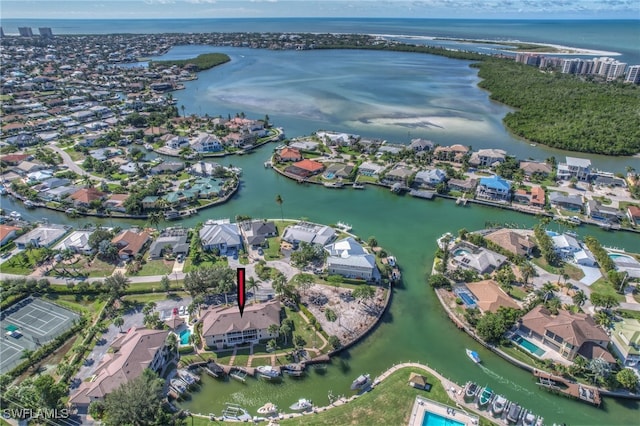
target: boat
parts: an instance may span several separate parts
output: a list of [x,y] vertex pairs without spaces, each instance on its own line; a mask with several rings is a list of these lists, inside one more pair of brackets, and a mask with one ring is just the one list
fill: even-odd
[[143,145],[146,150],[151,151],[153,150],[153,146],[151,144],[147,143],[146,143]]
[[289,407],[291,410],[298,411],[305,411],[311,409],[313,406],[311,401],[303,398],[300,398],[297,402],[293,404]]
[[281,374],[279,370],[269,365],[264,365],[256,367],[256,370],[259,376],[268,379],[274,379],[278,378],[282,375]]
[[493,401],[492,405],[491,406],[491,412],[494,417],[500,417],[504,411],[509,401],[503,396],[501,395],[497,395]]
[[180,212],[179,212],[175,210],[171,210],[166,212],[165,211],[164,216],[165,220],[175,220],[180,218]]
[[7,189],[4,187],[6,186],[0,185],[0,195],[6,195],[7,193]]
[[515,403],[511,405],[507,414],[507,422],[509,423],[516,424],[518,421],[522,410],[521,406]]
[[389,256],[387,259],[387,261],[388,265],[392,267],[396,266],[396,258],[393,256]]
[[606,222],[602,223],[599,223],[598,226],[602,229],[607,230],[611,230],[612,226],[610,223]]
[[365,375],[361,375],[355,379],[354,380],[351,385],[351,390],[361,390],[367,387],[370,383],[370,375],[368,374],[363,374]]
[[25,200],[24,203],[25,207],[28,208],[35,208],[35,204],[30,200]]
[[582,220],[577,216],[572,216],[567,220],[570,222],[577,225],[581,225],[582,224]]
[[485,387],[482,391],[479,396],[476,404],[478,408],[483,408],[487,406],[491,401],[493,396],[494,396],[493,392],[489,387]]
[[323,185],[328,188],[342,188],[344,187],[344,183],[340,182],[325,182]]
[[351,231],[352,227],[352,226],[341,222],[337,222],[336,225],[336,227],[345,232]]
[[222,416],[224,420],[233,420],[243,422],[247,422],[252,420],[252,416],[243,408],[237,405],[233,404],[227,403],[227,407],[222,411]]
[[257,410],[257,413],[263,415],[271,415],[275,414],[279,411],[278,410],[277,406],[272,403],[268,402]]
[[170,381],[170,385],[178,394],[182,394],[186,392],[186,385],[182,380],[176,379],[175,378]]
[[234,367],[231,371],[229,375],[230,377],[240,381],[244,383],[245,381],[246,383],[246,378],[248,373],[244,370],[240,368],[236,367]]
[[17,219],[21,219],[21,215],[20,213],[16,211],[11,211],[9,215],[10,217],[17,220]]
[[542,416],[538,416],[536,420],[535,426],[543,426],[544,424],[544,418]]
[[577,238],[578,236],[579,235],[575,232],[571,231],[566,231],[563,233],[572,237]]
[[467,382],[467,384],[465,387],[465,393],[464,397],[465,401],[470,402],[474,400],[480,389],[480,388],[476,383],[472,382]]
[[535,426],[537,419],[536,415],[535,415],[530,411],[525,410],[525,412],[523,416],[522,417],[522,425],[525,426]]
[[197,377],[185,370],[181,369],[179,369],[178,371],[177,369],[177,374],[180,378],[182,380],[188,384],[186,385],[192,385],[196,383],[198,381]]
[[352,188],[357,189],[365,189],[365,185],[356,183],[353,183],[352,186]]
[[481,361],[481,360],[478,353],[469,349],[466,349],[467,356],[475,363],[480,363]]

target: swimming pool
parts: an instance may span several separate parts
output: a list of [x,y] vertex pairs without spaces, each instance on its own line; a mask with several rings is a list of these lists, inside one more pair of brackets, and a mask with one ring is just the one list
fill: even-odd
[[331,173],[327,173],[326,176],[327,179],[333,179],[335,175],[334,173],[330,172]]
[[184,330],[179,333],[180,339],[180,344],[183,345],[188,345],[189,343],[189,339],[191,334],[191,330],[189,329],[185,329],[187,330]]
[[624,254],[614,253],[609,253],[608,255],[611,259],[615,261],[617,259],[625,260],[630,261],[628,260],[634,261],[636,260],[632,257]]
[[422,426],[464,426],[464,423],[453,420],[428,411],[425,411],[423,419]]
[[546,233],[548,236],[553,237],[560,235],[556,232],[547,230]]
[[539,357],[544,355],[545,351],[533,343],[519,335],[516,335],[513,339],[514,342],[529,352]]
[[454,251],[454,255],[457,256],[466,255],[470,254],[470,251],[466,249],[460,248],[459,248]]

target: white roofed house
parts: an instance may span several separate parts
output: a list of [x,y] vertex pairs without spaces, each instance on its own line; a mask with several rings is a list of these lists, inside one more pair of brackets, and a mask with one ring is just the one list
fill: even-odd
[[277,337],[277,333],[273,334],[268,331],[270,325],[280,326],[280,301],[272,300],[265,303],[246,305],[242,317],[236,306],[212,306],[205,311],[200,320],[202,324],[202,335],[207,347],[221,349],[227,346],[233,346],[248,343],[255,343]]
[[473,245],[469,243],[463,243],[455,246],[451,251],[453,255],[452,259],[453,263],[460,267],[472,270],[474,270],[480,274],[492,273],[494,271],[498,269],[507,261],[507,257],[491,250]]
[[557,178],[563,180],[569,180],[574,177],[581,181],[588,181],[591,175],[591,162],[589,159],[585,159],[572,157],[566,157],[566,163],[558,163]]
[[300,222],[296,224],[288,226],[283,233],[282,240],[292,244],[295,248],[300,242],[302,242],[324,246],[332,242],[336,238],[336,233],[334,229],[328,226],[305,222]]
[[199,134],[196,138],[190,141],[190,145],[193,150],[200,153],[217,152],[221,151],[224,149],[223,145],[218,138],[207,134]]
[[56,245],[53,249],[62,251],[67,250],[71,250],[76,253],[87,255],[93,254],[94,250],[90,247],[89,242],[89,238],[93,232],[88,230],[78,230],[80,231],[75,231],[70,234]]
[[491,167],[496,166],[496,165],[505,161],[506,155],[506,151],[499,149],[481,149],[472,154],[468,164],[475,166],[484,167],[482,166]]
[[365,176],[373,176],[371,177],[377,176],[387,167],[385,166],[374,163],[368,162],[363,162],[358,168],[358,173]]
[[566,234],[551,236],[553,244],[554,250],[562,259],[569,259],[573,258],[574,254],[582,250],[582,247],[579,242],[575,238],[571,236]]
[[199,232],[200,237],[203,249],[207,251],[216,250],[222,255],[237,253],[243,247],[240,232],[237,224],[233,224],[227,221],[207,221]]
[[444,182],[446,178],[446,173],[441,170],[436,168],[436,169],[425,170],[417,172],[414,179],[414,183],[420,186],[434,187],[440,183]]
[[347,278],[361,279],[369,281],[378,281],[380,278],[380,274],[377,268],[374,255],[369,254],[352,236],[325,246],[325,250],[330,254],[327,258],[327,270],[330,275],[340,275]]
[[167,141],[166,144],[167,147],[176,150],[178,150],[184,147],[189,146],[189,142],[188,138],[181,136],[174,136]]
[[68,228],[62,225],[51,224],[49,225],[41,225],[29,232],[19,237],[15,241],[16,247],[19,249],[24,249],[30,245],[36,248],[45,247],[49,247],[52,245],[66,234]]
[[410,144],[409,145],[409,149],[410,149],[416,152],[429,151],[433,149],[434,148],[434,144],[432,141],[419,138],[415,138],[417,139],[412,139]]

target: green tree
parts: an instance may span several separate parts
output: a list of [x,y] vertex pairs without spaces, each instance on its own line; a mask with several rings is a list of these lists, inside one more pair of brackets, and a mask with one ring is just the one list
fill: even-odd
[[122,325],[124,324],[124,320],[122,316],[117,316],[114,320],[113,322],[116,327],[118,327],[120,332],[122,332]]
[[622,387],[631,391],[635,391],[638,385],[638,378],[636,374],[629,368],[625,368],[621,370],[616,374],[616,379]]
[[104,281],[104,286],[108,289],[109,295],[117,299],[121,297],[124,292],[128,287],[131,281],[120,272],[116,272],[116,273],[108,277]]
[[283,209],[283,203],[284,201],[281,195],[279,194],[277,194],[275,200],[276,203],[280,206],[281,212],[281,219],[284,220]]
[[288,336],[291,334],[292,330],[288,323],[283,323],[280,327],[279,331],[280,335],[283,339],[283,344],[286,345],[288,341]]
[[307,274],[301,273],[302,274],[298,274],[295,278],[295,282],[299,289],[304,293],[310,288],[314,285],[314,278],[311,274]]
[[297,348],[303,348],[306,343],[305,339],[300,335],[298,334],[294,334],[293,338],[294,346]]
[[372,286],[365,284],[361,284],[357,288],[353,290],[352,295],[355,298],[362,301],[366,305],[375,295],[375,290]]
[[333,349],[338,349],[341,347],[341,343],[338,337],[334,335],[330,335],[328,339],[328,343],[330,344]]
[[605,309],[609,309],[619,305],[619,303],[613,295],[596,293],[591,293],[590,298],[591,303],[595,308],[600,307]]
[[573,303],[578,306],[580,307],[584,305],[584,304],[588,299],[586,295],[583,290],[578,290],[574,295],[572,298]]
[[479,319],[476,328],[479,336],[484,340],[488,342],[499,342],[508,328],[508,325],[503,317],[496,313],[487,312]]
[[441,274],[434,274],[429,277],[428,280],[429,285],[433,288],[445,288],[449,290],[451,289],[451,283],[449,279],[445,276]]
[[495,277],[498,282],[503,290],[508,293],[513,287],[513,283],[516,279],[515,275],[510,266],[506,265],[497,271],[496,272]]
[[168,294],[170,292],[170,288],[171,286],[169,277],[167,275],[163,275],[161,279],[160,284],[164,292]]
[[251,277],[247,279],[247,290],[248,290],[252,291],[254,300],[254,303],[257,303],[257,292],[260,288],[260,280],[257,280],[253,277]]

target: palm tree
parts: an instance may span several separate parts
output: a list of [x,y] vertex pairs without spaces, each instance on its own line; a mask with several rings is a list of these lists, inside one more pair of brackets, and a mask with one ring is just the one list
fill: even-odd
[[163,216],[160,212],[151,212],[148,216],[148,220],[151,225],[156,227],[157,230],[159,230],[158,225],[161,220],[162,220]]
[[544,302],[546,303],[549,298],[551,297],[555,297],[555,292],[554,294],[555,288],[556,288],[554,284],[550,282],[548,282],[543,285],[541,291],[544,296]]
[[277,194],[275,200],[276,203],[280,206],[281,212],[281,218],[283,221],[283,206],[282,208],[283,203],[283,199],[280,194]]
[[525,262],[520,268],[521,273],[522,275],[524,286],[527,287],[529,283],[529,279],[537,276],[537,273],[535,268],[529,262]]
[[259,282],[260,284],[261,280],[257,280],[253,277],[251,277],[247,279],[247,289],[251,291],[252,291],[254,299],[254,303],[257,303],[257,292],[260,288]]
[[267,329],[270,335],[277,335],[280,329],[277,324],[273,323],[275,324],[270,324]]
[[124,319],[121,317],[123,316],[119,316],[115,318],[113,322],[116,327],[119,327],[120,332],[122,332],[122,326],[124,323]]
[[586,295],[583,290],[578,290],[574,295],[572,298],[573,303],[580,307],[584,305],[584,304],[588,299]]
[[281,335],[282,335],[284,340],[283,344],[286,345],[287,343],[288,336],[291,332],[292,331],[288,324],[284,323],[283,323],[279,330]]
[[177,353],[178,347],[178,341],[177,337],[175,333],[170,333],[167,337],[167,346],[174,355]]

